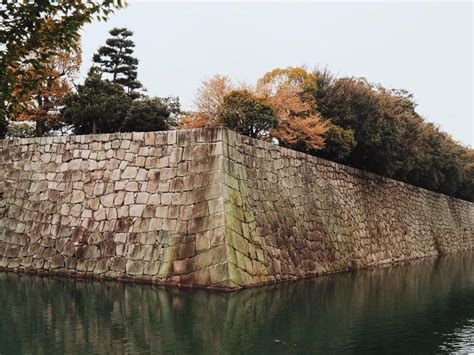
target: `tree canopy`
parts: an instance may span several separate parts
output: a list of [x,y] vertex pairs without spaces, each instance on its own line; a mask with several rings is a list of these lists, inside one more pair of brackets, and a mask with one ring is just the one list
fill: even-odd
[[[253,137],[276,139],[280,145],[305,152],[442,193],[474,201],[474,160],[472,150],[460,144],[433,124],[427,122],[417,112],[413,95],[402,89],[387,89],[380,85],[371,83],[363,78],[347,77],[337,78],[327,70],[309,70],[300,67],[276,68],[264,74],[255,87],[242,85],[237,89],[226,76],[218,75],[203,82],[196,97],[196,111],[187,114],[180,122],[180,127],[197,127],[223,125]],[[257,123],[266,128],[259,129]]]
[[137,94],[135,91],[143,86],[138,80],[138,59],[133,56],[135,44],[130,38],[134,33],[126,28],[114,28],[109,32],[111,37],[106,40],[106,44],[100,47],[97,52],[93,57],[93,61],[100,69],[104,73],[111,74],[111,82],[122,85],[129,95]]
[[[133,32],[126,28],[113,28],[104,46],[100,47],[93,58],[94,64],[83,84],[73,85],[72,80],[80,65],[79,31],[84,24],[96,18],[104,19],[115,9],[126,5],[121,0],[86,1],[38,1],[33,2],[6,2],[0,9],[0,96],[0,138],[7,136],[27,136],[35,126],[35,135],[41,136],[67,122],[77,134],[171,129],[178,123],[179,127],[198,127],[224,125],[250,137],[275,141],[281,145],[446,194],[474,201],[474,153],[419,115],[412,95],[404,90],[390,90],[361,78],[349,77],[337,78],[326,70],[311,70],[301,67],[276,68],[264,74],[255,85],[234,85],[228,77],[217,75],[203,82],[196,97],[194,111],[182,115],[178,97],[154,98],[137,91],[143,86],[138,79],[138,60],[134,55]],[[8,129],[8,124],[12,119],[29,122]]]
[[[62,51],[52,56],[44,68],[44,78],[38,81],[38,85],[34,89],[29,92],[22,92],[21,90],[17,93],[20,104],[14,106],[11,118],[17,121],[35,121],[35,136],[42,136],[51,130],[60,128],[61,124],[60,109],[62,106],[65,96],[71,93],[73,79],[79,70],[81,59],[80,50],[76,49],[69,52]],[[30,66],[30,77],[35,77],[38,73]]]
[[275,69],[265,74],[257,83],[257,92],[263,97],[267,99],[279,118],[279,123],[271,132],[272,137],[277,139],[281,145],[294,149],[308,152],[314,150],[322,149],[325,144],[324,134],[327,130],[328,124],[321,120],[314,97],[307,93],[314,90],[316,85],[316,77],[303,68],[296,68],[290,67],[285,69]]
[[176,123],[172,115],[172,109],[169,105],[169,100],[158,98],[144,98],[142,99],[133,101],[128,111],[121,128],[122,131],[134,131],[138,132],[145,131],[157,131],[168,130],[175,126]]
[[122,86],[107,79],[102,79],[98,67],[92,67],[83,85],[78,85],[76,92],[69,95],[65,98],[61,114],[66,123],[72,125],[74,133],[78,134],[138,131],[156,131],[170,129],[176,125],[176,116],[180,110],[179,99],[171,97],[163,98],[152,98],[146,97],[134,98],[127,94]]
[[255,138],[261,139],[269,136],[269,132],[278,125],[278,118],[272,108],[263,98],[257,97],[247,90],[234,90],[225,96],[219,110],[218,114],[224,125],[242,134]]
[[73,126],[74,133],[78,134],[97,133],[107,133],[120,131],[121,127],[130,107],[132,99],[127,95],[122,86],[107,80],[102,80],[97,68],[92,67],[83,85],[78,85],[77,92],[67,96],[64,102],[64,107],[62,113],[65,122]]
[[26,1],[5,1],[0,8],[0,58],[0,97],[0,119],[8,118],[14,107],[22,102],[18,100],[28,93],[36,89],[47,77],[47,65],[52,57],[60,51],[68,51],[74,48],[80,37],[80,30],[83,25],[97,18],[104,19],[117,8],[124,6],[126,2],[119,0],[83,1],[55,1],[39,0],[34,2]]
[[[341,142],[332,136],[331,128],[326,136],[326,147],[314,154],[382,175],[400,180],[435,191],[458,197],[474,200],[474,193],[467,197],[466,193],[469,189],[464,183],[469,174],[465,172],[462,158],[468,150],[434,125],[425,121],[416,111],[416,104],[411,94],[404,90],[389,90],[379,85],[369,83],[363,78],[336,78],[326,71],[316,71],[317,89],[314,93],[319,111],[324,118],[345,131],[354,132],[342,140],[343,146],[347,146],[347,152],[342,156],[337,155],[341,150]],[[351,140],[353,144],[347,145]]]

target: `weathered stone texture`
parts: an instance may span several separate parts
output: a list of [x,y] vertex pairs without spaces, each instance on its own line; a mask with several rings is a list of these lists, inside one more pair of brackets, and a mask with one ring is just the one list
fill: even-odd
[[141,281],[145,282],[230,289],[396,262],[421,257],[474,249],[474,205],[469,203],[239,135],[224,129],[199,129],[167,132],[132,133],[26,139],[0,142],[0,269]]
[[225,207],[225,219],[230,279],[240,285],[253,285],[306,277],[345,270],[377,266],[417,258],[474,249],[474,204],[439,194],[359,170],[239,135],[230,131],[224,131],[224,167],[223,172]]
[[224,215],[221,207],[223,154],[222,129],[171,132],[130,133],[12,140],[0,142],[0,268],[9,269],[143,281],[225,288],[228,277],[218,267],[227,263],[223,238],[213,238],[214,243],[203,244],[202,235],[215,236],[224,234]]

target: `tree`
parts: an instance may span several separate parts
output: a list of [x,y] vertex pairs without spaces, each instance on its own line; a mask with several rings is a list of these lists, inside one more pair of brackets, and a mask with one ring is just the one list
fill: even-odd
[[453,140],[448,134],[440,131],[438,127],[430,123],[424,123],[419,129],[418,141],[411,143],[417,146],[416,162],[408,172],[408,181],[414,184],[422,187],[449,195],[454,195],[462,184],[463,174],[463,169],[461,157],[462,153],[462,149],[460,145]]
[[[323,120],[328,121],[328,129],[325,135],[325,145],[322,150],[312,151],[311,154],[323,157],[338,162],[347,163],[347,159],[350,155],[357,143],[355,139],[355,131],[351,128],[346,128],[334,123],[331,116],[324,113],[321,115]],[[319,106],[323,103],[324,105],[324,94],[334,85],[335,79],[333,75],[326,69],[322,70],[315,70],[313,78],[316,78],[316,85],[309,87],[305,90],[305,94],[313,96],[313,102]],[[317,107],[318,112],[323,112],[324,108]]]
[[[369,84],[364,78],[346,78],[336,79],[326,72],[318,72],[318,88],[314,95],[318,104],[318,108],[325,119],[329,119],[344,131],[352,131],[353,143],[349,153],[341,160],[347,164],[368,171],[407,182],[425,188],[450,195],[456,195],[463,182],[463,168],[461,158],[463,148],[448,135],[432,124],[426,122],[416,111],[416,104],[411,94],[404,90],[388,90],[380,85]],[[341,161],[339,155],[338,137],[333,135],[331,129],[326,136],[326,148],[318,154],[332,160]],[[351,137],[341,137],[343,142],[350,142]]]
[[[70,93],[73,79],[79,70],[81,59],[79,48],[71,52],[61,52],[51,57],[49,63],[45,64],[43,78],[38,81],[38,85],[32,90],[28,92],[17,92],[19,104],[14,107],[12,115],[14,120],[21,121],[33,121],[36,123],[35,136],[42,136],[51,129],[56,129],[61,126],[60,117],[60,110],[65,96]],[[38,75],[30,65],[30,71],[29,75],[33,78]]]
[[121,86],[108,80],[102,80],[97,68],[92,67],[83,85],[79,85],[76,93],[67,96],[64,101],[64,106],[62,110],[62,115],[66,123],[71,124],[75,134],[102,133],[107,133],[120,131],[131,104],[132,100],[125,92]]
[[171,115],[171,110],[177,109],[169,106],[169,98],[165,99],[155,98],[145,98],[140,100],[136,100],[132,102],[124,121],[121,130],[126,132],[133,131],[141,132],[144,131],[157,131],[168,130],[176,125],[176,122]]
[[179,118],[182,112],[181,110],[181,106],[179,97],[175,96],[171,96],[167,97],[159,98],[163,104],[168,108],[166,109],[170,112],[170,116],[169,118],[175,127],[178,124]]
[[[353,130],[356,143],[346,161],[349,165],[390,177],[395,176],[401,167],[404,131],[401,122],[405,113],[400,108],[400,100],[392,96],[386,91],[382,89],[378,90],[364,79],[352,78],[343,78],[337,80],[317,97],[318,107],[323,117],[330,119],[332,123],[346,130]],[[324,153],[329,155],[329,150]],[[334,147],[330,147],[333,152]]]
[[275,69],[265,74],[258,82],[257,87],[257,91],[261,96],[266,98],[279,118],[279,125],[271,131],[272,137],[277,138],[281,145],[294,149],[307,152],[323,148],[325,143],[324,136],[327,130],[328,124],[322,121],[317,109],[314,97],[306,92],[315,90],[316,78],[313,74],[309,73],[303,68],[298,68],[289,67],[285,69]]
[[137,79],[138,73],[137,74],[138,59],[133,56],[135,44],[130,38],[134,33],[126,28],[114,28],[109,32],[112,37],[106,40],[106,45],[99,48],[97,53],[93,57],[93,62],[96,63],[102,72],[110,74],[112,82],[123,86],[129,95],[137,96],[136,90],[143,86]]
[[335,124],[329,123],[328,128],[325,134],[325,145],[323,149],[317,151],[313,151],[310,153],[338,162],[345,162],[345,158],[349,156],[356,144],[354,130],[352,129],[345,129]]
[[0,139],[4,139],[5,138],[8,131],[8,126],[9,128],[8,121],[4,118],[0,117]]
[[474,149],[465,148],[461,156],[462,161],[463,165],[463,181],[457,192],[457,196],[466,200],[474,202]]
[[0,8],[0,58],[0,116],[2,120],[10,115],[14,106],[18,106],[18,99],[37,88],[44,80],[47,75],[46,66],[52,57],[60,51],[70,51],[79,40],[81,27],[95,18],[104,19],[115,9],[124,6],[126,2],[118,0],[86,1],[47,1],[42,0],[34,2],[24,1],[5,1]]
[[260,139],[268,137],[271,129],[275,128],[278,124],[278,118],[273,110],[266,100],[256,96],[247,90],[234,90],[225,96],[222,104],[219,109],[218,114],[221,120],[225,126],[247,136]]
[[228,77],[217,74],[211,78],[203,81],[197,91],[196,97],[194,101],[195,111],[183,115],[180,120],[179,125],[180,128],[198,128],[208,126],[215,126],[222,125],[219,114],[219,109],[223,103],[224,97],[234,89],[234,86]]

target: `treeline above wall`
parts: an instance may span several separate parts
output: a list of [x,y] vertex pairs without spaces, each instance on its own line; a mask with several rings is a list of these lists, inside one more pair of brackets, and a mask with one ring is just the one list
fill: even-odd
[[[66,50],[59,50],[49,58],[41,72],[36,72],[33,66],[27,62],[23,71],[30,76],[23,75],[13,99],[6,119],[0,119],[0,136],[8,138],[53,135],[167,130],[178,128],[225,126],[248,136],[274,142],[279,145],[321,157],[462,199],[474,201],[474,151],[457,142],[449,135],[416,113],[416,103],[412,95],[404,90],[390,90],[361,78],[348,77],[338,78],[326,70],[291,67],[269,71],[255,84],[235,84],[226,76],[218,75],[203,81],[197,92],[194,111],[182,112],[178,97],[149,97],[138,78],[138,60],[134,55],[133,32],[125,28],[113,28],[106,42],[93,56],[93,64],[84,82],[80,84],[74,84],[81,62],[81,51],[78,43]],[[27,81],[36,83],[30,91],[25,89]]]

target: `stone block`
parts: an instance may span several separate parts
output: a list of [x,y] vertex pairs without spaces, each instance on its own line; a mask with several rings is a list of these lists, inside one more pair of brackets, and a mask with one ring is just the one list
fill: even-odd
[[145,207],[145,205],[131,205],[130,208],[130,216],[135,217],[141,217],[143,213],[143,211]]
[[111,193],[105,195],[100,198],[100,203],[101,201],[102,206],[109,208],[114,206],[115,194]]
[[185,274],[189,272],[188,265],[188,260],[186,259],[182,260],[175,260],[172,265],[173,265],[173,274],[176,275],[180,275]]
[[135,276],[136,275],[143,275],[145,263],[141,261],[134,260],[132,261],[127,261],[126,264],[126,273],[129,275]]
[[123,172],[121,176],[122,179],[135,179],[137,176],[138,172],[138,168],[134,167],[127,167]]
[[79,190],[75,190],[72,192],[72,196],[71,203],[81,203],[83,202],[85,198],[85,194],[83,191]]

